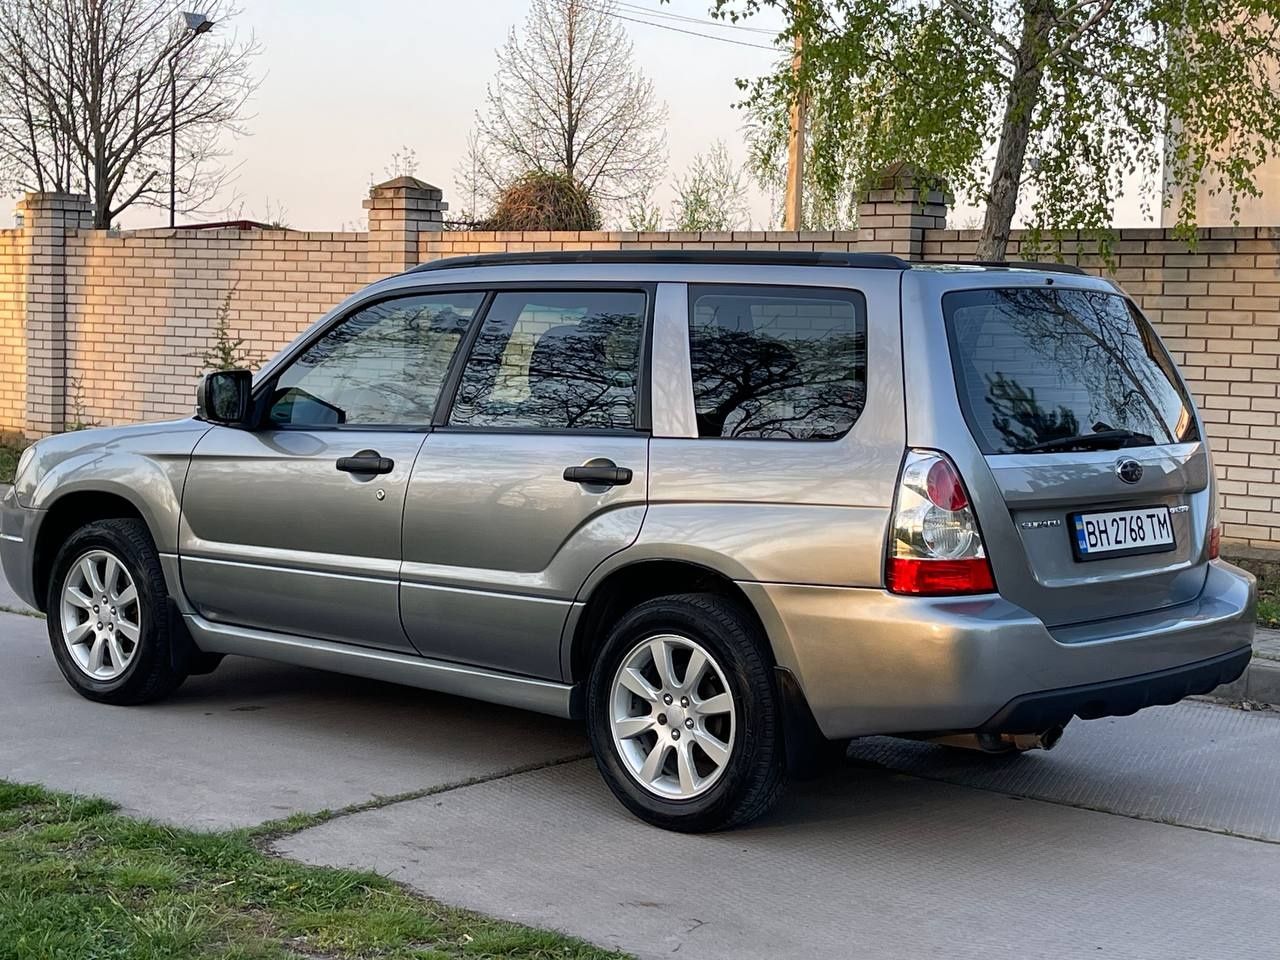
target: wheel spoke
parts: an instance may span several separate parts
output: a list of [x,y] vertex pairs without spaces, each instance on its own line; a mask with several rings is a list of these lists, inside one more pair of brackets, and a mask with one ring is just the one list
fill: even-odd
[[722,767],[729,761],[730,749],[728,745],[722,742],[706,731],[695,728],[694,733],[695,741],[711,761]]
[[680,742],[676,749],[678,774],[681,790],[690,795],[696,791],[697,774],[695,770],[691,753],[691,742],[687,739]]
[[642,699],[655,704],[659,697],[659,693],[636,669],[628,667],[622,671],[619,677],[619,682],[628,690]]
[[117,560],[112,556],[108,556],[104,564],[103,585],[103,592],[110,597],[115,596],[119,577],[120,566]]
[[722,714],[731,712],[733,707],[731,694],[721,693],[710,697],[705,700],[697,702],[697,711],[704,715],[711,715]]
[[74,606],[85,610],[92,611],[93,603],[92,599],[81,592],[78,588],[68,585],[64,591],[64,598]]
[[103,594],[104,585],[98,573],[96,562],[87,556],[80,564],[80,571],[86,583],[95,596]]
[[619,739],[631,739],[653,730],[655,726],[655,719],[651,716],[619,719],[614,721],[614,729]]
[[695,690],[707,668],[709,662],[705,654],[695,649],[691,653],[682,684],[682,689],[689,691]]
[[639,773],[640,777],[646,782],[651,783],[660,775],[665,759],[667,751],[671,748],[671,744],[660,739],[649,753]]
[[670,690],[678,688],[675,678],[674,668],[671,657],[671,648],[663,638],[655,638],[650,643],[649,648],[662,685],[666,689]]
[[123,668],[127,661],[123,648],[118,637],[109,635],[108,640],[111,656],[113,668],[118,671]]
[[106,646],[106,640],[101,636],[97,636],[94,641],[89,653],[87,667],[91,673],[95,673],[101,670],[103,666],[104,654]]
[[140,629],[138,625],[121,619],[117,620],[117,629],[120,634],[134,643],[138,642],[140,635]]
[[75,626],[66,631],[65,635],[68,643],[73,645],[81,643],[83,639],[94,627],[94,623],[91,619],[86,621]]
[[113,600],[118,609],[123,608],[133,603],[137,600],[137,590],[134,584],[129,582],[123,590],[115,594],[109,594]]

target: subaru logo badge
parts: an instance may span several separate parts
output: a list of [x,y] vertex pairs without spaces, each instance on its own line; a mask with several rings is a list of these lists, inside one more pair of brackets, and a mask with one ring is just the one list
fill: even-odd
[[1115,466],[1115,474],[1122,481],[1129,484],[1136,484],[1142,477],[1144,469],[1140,462],[1130,458],[1126,458],[1118,461]]

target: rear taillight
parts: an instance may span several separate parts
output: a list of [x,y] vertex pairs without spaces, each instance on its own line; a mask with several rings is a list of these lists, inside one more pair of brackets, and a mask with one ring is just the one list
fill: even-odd
[[891,592],[912,595],[957,595],[992,592],[996,589],[993,574],[964,484],[954,465],[944,454],[925,450],[908,451],[899,482],[885,574],[886,586]]
[[1221,528],[1218,518],[1218,494],[1216,484],[1211,482],[1209,492],[1210,496],[1207,541],[1207,553],[1210,560],[1218,559],[1220,554]]

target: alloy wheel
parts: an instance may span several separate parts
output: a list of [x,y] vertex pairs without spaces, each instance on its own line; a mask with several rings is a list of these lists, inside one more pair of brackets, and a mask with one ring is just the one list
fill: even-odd
[[634,646],[622,660],[612,683],[610,703],[611,732],[615,746],[629,774],[647,791],[664,799],[687,800],[701,796],[719,780],[729,763],[735,741],[736,709],[723,671],[705,648],[690,638],[674,634],[662,634],[646,638]]
[[67,571],[61,594],[60,618],[63,641],[75,664],[87,677],[100,682],[115,680],[123,674],[137,653],[142,633],[142,616],[136,584],[128,569],[114,554],[101,548],[83,554]]

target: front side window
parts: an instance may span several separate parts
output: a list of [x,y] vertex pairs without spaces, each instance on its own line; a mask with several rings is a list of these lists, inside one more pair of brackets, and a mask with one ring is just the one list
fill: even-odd
[[483,293],[456,293],[405,297],[385,301],[357,310],[306,349],[280,376],[276,384],[268,419],[277,426],[429,426],[453,355],[483,299]]
[[464,369],[451,414],[451,424],[472,427],[550,429],[633,429],[636,425],[646,296],[639,292],[585,291],[500,293],[495,296]]
[[1198,439],[1192,406],[1156,333],[1126,298],[1111,292],[1040,288],[1034,286],[950,292],[941,299],[962,410],[981,449],[988,454],[1031,453],[1175,443]]
[[700,436],[745,439],[832,440],[843,436],[858,418],[866,401],[866,299],[856,291],[820,288],[707,286],[690,287],[690,354],[697,425]]

